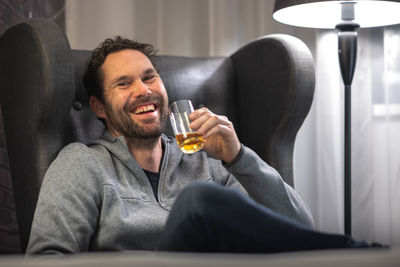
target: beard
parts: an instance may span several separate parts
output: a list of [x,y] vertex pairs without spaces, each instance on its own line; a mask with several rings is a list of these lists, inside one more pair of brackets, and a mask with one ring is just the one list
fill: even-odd
[[[105,103],[105,112],[110,124],[109,126],[116,130],[117,132],[127,138],[142,139],[152,139],[160,137],[162,132],[164,129],[168,116],[167,101],[163,97],[159,95],[149,96],[131,103],[127,102],[122,109],[116,109],[108,102]],[[156,103],[159,114],[159,119],[157,123],[152,123],[151,126],[144,123],[134,121],[130,115],[134,106],[137,106],[143,103],[147,103],[149,102]]]

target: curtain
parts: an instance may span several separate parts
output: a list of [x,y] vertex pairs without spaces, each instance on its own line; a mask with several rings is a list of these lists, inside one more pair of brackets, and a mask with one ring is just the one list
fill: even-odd
[[[352,235],[357,239],[380,242],[394,246],[400,246],[400,203],[399,199],[400,181],[400,148],[397,144],[400,134],[400,25],[390,27],[371,29],[363,29],[359,31],[357,63],[352,88]],[[325,231],[336,232],[343,232],[343,212],[344,208],[343,177],[343,137],[344,133],[343,119],[344,87],[342,83],[337,55],[337,36],[335,32],[319,31],[317,35],[316,49],[314,55],[316,66],[316,92],[312,108],[296,140],[295,159],[295,173],[296,189],[301,191],[310,204],[318,228]]]
[[[313,53],[316,69],[316,89],[312,108],[296,139],[294,169],[295,188],[311,208],[318,230],[343,233],[343,167],[343,88],[337,56],[337,37],[335,31],[319,31],[286,26],[275,22],[272,18],[273,1],[266,0],[115,0],[67,0],[66,5],[66,32],[73,49],[92,49],[105,38],[120,35],[154,44],[161,54],[192,56],[227,56],[245,44],[261,36],[272,33],[284,33],[296,36],[304,41]],[[400,195],[400,147],[396,142],[400,136],[400,54],[399,25],[393,27],[359,31],[358,57],[352,90],[352,185],[353,234],[356,239],[380,242],[394,246],[400,245]]]

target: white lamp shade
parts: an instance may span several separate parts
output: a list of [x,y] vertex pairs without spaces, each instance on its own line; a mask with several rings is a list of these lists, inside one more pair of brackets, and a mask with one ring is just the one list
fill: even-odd
[[318,28],[333,29],[338,23],[342,22],[341,15],[341,9],[342,3],[354,2],[354,22],[358,23],[362,28],[383,26],[396,24],[400,23],[400,0],[394,1],[352,0],[345,1],[331,0],[324,1],[312,0],[309,1],[305,0],[276,0],[274,9],[273,18],[277,21],[289,25],[310,28]]

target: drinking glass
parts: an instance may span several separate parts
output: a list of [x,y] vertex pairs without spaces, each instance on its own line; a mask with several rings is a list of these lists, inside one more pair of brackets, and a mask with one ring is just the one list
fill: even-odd
[[190,127],[190,121],[189,116],[194,110],[192,104],[190,100],[178,100],[170,105],[170,119],[171,123],[174,133],[175,137],[180,148],[183,153],[190,154],[194,153],[200,150],[204,147],[204,140],[200,134],[194,131]]

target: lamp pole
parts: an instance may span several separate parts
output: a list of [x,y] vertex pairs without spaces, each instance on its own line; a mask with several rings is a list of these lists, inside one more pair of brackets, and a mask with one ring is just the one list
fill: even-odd
[[[336,28],[338,35],[338,54],[341,72],[344,84],[345,93],[344,98],[345,105],[344,106],[344,223],[345,233],[351,235],[351,126],[351,85],[355,68],[357,49],[357,32],[360,27],[378,27],[397,24],[400,23],[400,0],[389,0],[391,1],[377,0],[362,1],[360,0],[275,0],[274,11],[273,18],[282,23],[300,27],[329,29]],[[337,24],[339,19],[339,15],[337,11],[340,11],[341,19],[341,23]],[[356,19],[354,11],[357,7]],[[340,4],[340,10],[336,9]]]
[[342,3],[342,18],[343,22],[336,25],[336,29],[338,30],[338,54],[340,67],[344,85],[344,166],[344,232],[349,235],[351,235],[351,175],[351,86],[356,63],[357,49],[357,31],[360,25],[351,21],[354,19],[354,3]]

